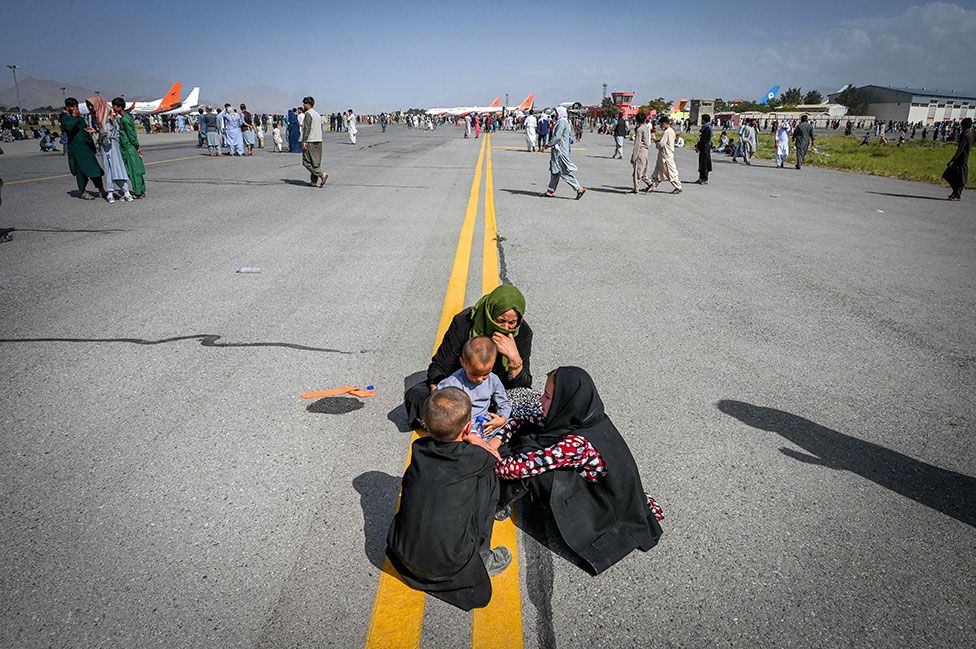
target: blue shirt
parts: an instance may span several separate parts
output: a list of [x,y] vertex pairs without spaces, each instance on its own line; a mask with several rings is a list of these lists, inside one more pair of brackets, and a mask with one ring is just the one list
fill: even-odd
[[511,413],[511,406],[504,388],[500,380],[494,373],[490,373],[488,378],[480,384],[473,383],[467,376],[465,370],[461,368],[440,382],[437,387],[441,389],[448,387],[459,387],[467,393],[472,403],[472,428],[480,431],[480,426],[475,425],[478,416],[487,415],[490,404],[494,401],[497,414],[507,419]]

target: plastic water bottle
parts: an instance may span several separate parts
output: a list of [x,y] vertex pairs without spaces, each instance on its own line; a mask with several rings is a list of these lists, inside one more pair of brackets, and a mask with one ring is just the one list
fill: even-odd
[[235,273],[260,273],[262,269],[254,267],[238,267],[235,269]]
[[490,417],[483,415],[478,415],[475,420],[475,429],[477,433],[483,433],[485,424],[490,421]]

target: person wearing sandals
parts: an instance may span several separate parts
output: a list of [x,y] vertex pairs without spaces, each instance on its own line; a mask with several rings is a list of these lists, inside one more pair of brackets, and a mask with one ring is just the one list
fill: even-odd
[[512,420],[487,441],[489,449],[502,450],[503,459],[496,464],[496,472],[501,481],[501,498],[496,520],[502,520],[509,515],[511,502],[530,492],[534,503],[549,509],[562,538],[593,574],[601,573],[637,549],[647,551],[654,547],[662,534],[660,522],[664,517],[661,507],[644,490],[638,467],[626,442],[607,415],[592,379],[586,371],[578,367],[566,366],[549,373],[544,393],[531,404],[513,403]]
[[542,197],[552,198],[561,178],[576,191],[576,199],[581,198],[586,191],[576,179],[573,172],[577,171],[577,167],[570,158],[570,154],[572,138],[572,130],[568,121],[568,113],[565,107],[559,105],[556,109],[558,118],[553,128],[549,143],[551,147],[550,170],[550,181],[547,190]]
[[85,119],[80,113],[78,100],[73,97],[69,97],[64,100],[66,111],[60,117],[60,123],[62,131],[68,139],[66,148],[70,172],[76,179],[79,197],[86,200],[95,200],[86,190],[89,179],[103,198],[107,198],[107,193],[104,188],[102,181],[103,172],[95,155],[95,145],[91,135],[97,131],[88,126]]

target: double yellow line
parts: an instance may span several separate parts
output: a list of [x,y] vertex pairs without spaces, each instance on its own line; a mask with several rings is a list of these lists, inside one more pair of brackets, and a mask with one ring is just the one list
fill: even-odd
[[[490,135],[486,134],[482,142],[445,296],[432,354],[436,351],[453,317],[464,308],[466,286],[469,272],[482,176],[484,171],[485,181],[485,208],[482,277],[482,292],[487,293],[500,284],[496,237],[497,231],[494,201]],[[504,545],[512,551],[513,563],[501,574],[492,579],[493,596],[489,605],[472,613],[472,649],[521,649],[523,645],[517,540],[511,516],[507,521],[494,523],[492,546]],[[420,646],[426,594],[410,588],[398,579],[394,568],[386,561],[380,577],[365,645],[365,649],[412,649]],[[410,444],[419,437],[415,431]],[[411,459],[408,450],[407,465]]]

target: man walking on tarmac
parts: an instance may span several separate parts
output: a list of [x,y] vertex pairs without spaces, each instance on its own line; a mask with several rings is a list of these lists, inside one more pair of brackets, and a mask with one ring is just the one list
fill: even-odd
[[322,118],[313,107],[315,102],[313,97],[308,96],[303,99],[304,113],[301,135],[303,164],[310,174],[309,187],[324,186],[329,175],[321,170],[322,150]]

